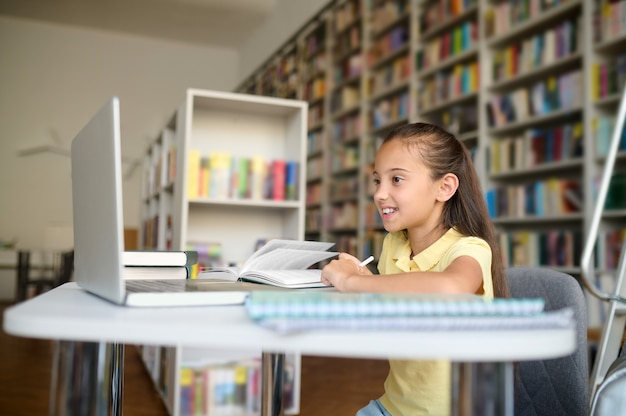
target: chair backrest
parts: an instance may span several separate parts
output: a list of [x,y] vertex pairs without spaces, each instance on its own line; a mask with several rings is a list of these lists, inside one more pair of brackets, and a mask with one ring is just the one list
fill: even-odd
[[564,415],[568,416],[587,415],[589,411],[589,381],[587,339],[587,311],[585,298],[579,282],[570,275],[555,270],[540,268],[510,268],[506,272],[511,294],[513,298],[538,297],[545,299],[545,309],[548,311],[571,307],[574,311],[577,328],[577,350],[569,356],[548,360],[519,362],[516,367],[515,382],[515,416],[549,416]]

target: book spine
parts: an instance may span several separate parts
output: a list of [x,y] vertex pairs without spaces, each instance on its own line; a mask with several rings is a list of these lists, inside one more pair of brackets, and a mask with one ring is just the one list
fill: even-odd
[[291,200],[298,200],[298,180],[299,176],[298,167],[298,163],[295,161],[288,161],[286,168],[286,199]]
[[273,161],[271,166],[272,186],[272,199],[277,200],[285,200],[286,176],[286,164],[285,160],[278,159]]

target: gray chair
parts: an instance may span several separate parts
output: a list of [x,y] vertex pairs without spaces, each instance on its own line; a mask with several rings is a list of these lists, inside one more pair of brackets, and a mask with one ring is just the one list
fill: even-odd
[[513,268],[505,270],[512,298],[534,298],[539,297],[545,299],[545,310],[549,311],[569,307],[574,310],[577,328],[577,350],[569,356],[551,360],[518,362],[515,369],[515,416],[551,416],[564,415],[568,416],[587,415],[589,411],[589,382],[587,336],[587,313],[585,297],[578,281],[570,275],[558,271],[542,268]]

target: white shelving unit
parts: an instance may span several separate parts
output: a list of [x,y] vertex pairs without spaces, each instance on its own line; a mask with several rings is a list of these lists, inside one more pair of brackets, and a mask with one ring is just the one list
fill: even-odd
[[[144,221],[156,228],[144,227],[144,236],[150,233],[150,248],[181,250],[205,244],[218,244],[221,248],[220,258],[223,263],[242,263],[255,251],[258,241],[274,238],[293,239],[304,239],[306,164],[307,103],[302,101],[196,89],[188,89],[184,100],[160,136],[146,152]],[[197,163],[192,154],[207,158],[219,152],[227,153],[232,161],[231,168],[239,159],[263,161],[270,171],[274,161],[292,162],[298,168],[293,184],[296,192],[278,199],[270,191],[259,197],[252,196],[252,178],[247,174],[248,190],[240,195],[235,192],[233,170],[225,171],[226,194],[214,195],[209,191],[190,192],[189,188],[200,182],[198,170],[192,168]],[[234,361],[261,358],[261,351],[256,350],[252,339],[250,352],[234,354],[216,351],[188,350],[181,348],[144,347],[144,356],[149,358],[149,368],[156,385],[172,415],[181,415],[181,368],[186,366],[211,365],[216,362],[230,363]],[[298,414],[299,408],[300,356],[288,354],[286,361],[290,370],[294,389],[290,407],[285,409],[285,414]],[[165,168],[170,148],[175,148],[175,167],[170,175],[170,170]],[[271,189],[275,182],[266,179],[264,189]],[[220,174],[212,171],[209,176],[217,180]],[[208,179],[207,188],[218,186]]]

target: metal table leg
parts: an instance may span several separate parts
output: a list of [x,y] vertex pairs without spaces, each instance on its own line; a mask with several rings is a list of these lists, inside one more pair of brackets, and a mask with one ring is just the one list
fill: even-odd
[[284,411],[283,395],[284,377],[284,371],[285,353],[274,353],[262,352],[262,379],[261,416],[282,416]]
[[94,415],[92,416],[122,415],[124,355],[124,348],[123,344],[62,341],[56,341],[54,348],[53,357],[49,414],[53,416],[60,415],[71,416]]
[[514,416],[514,383],[513,364],[508,362],[500,363],[452,363],[452,403],[451,414],[455,416],[469,416],[473,415],[494,416]]

